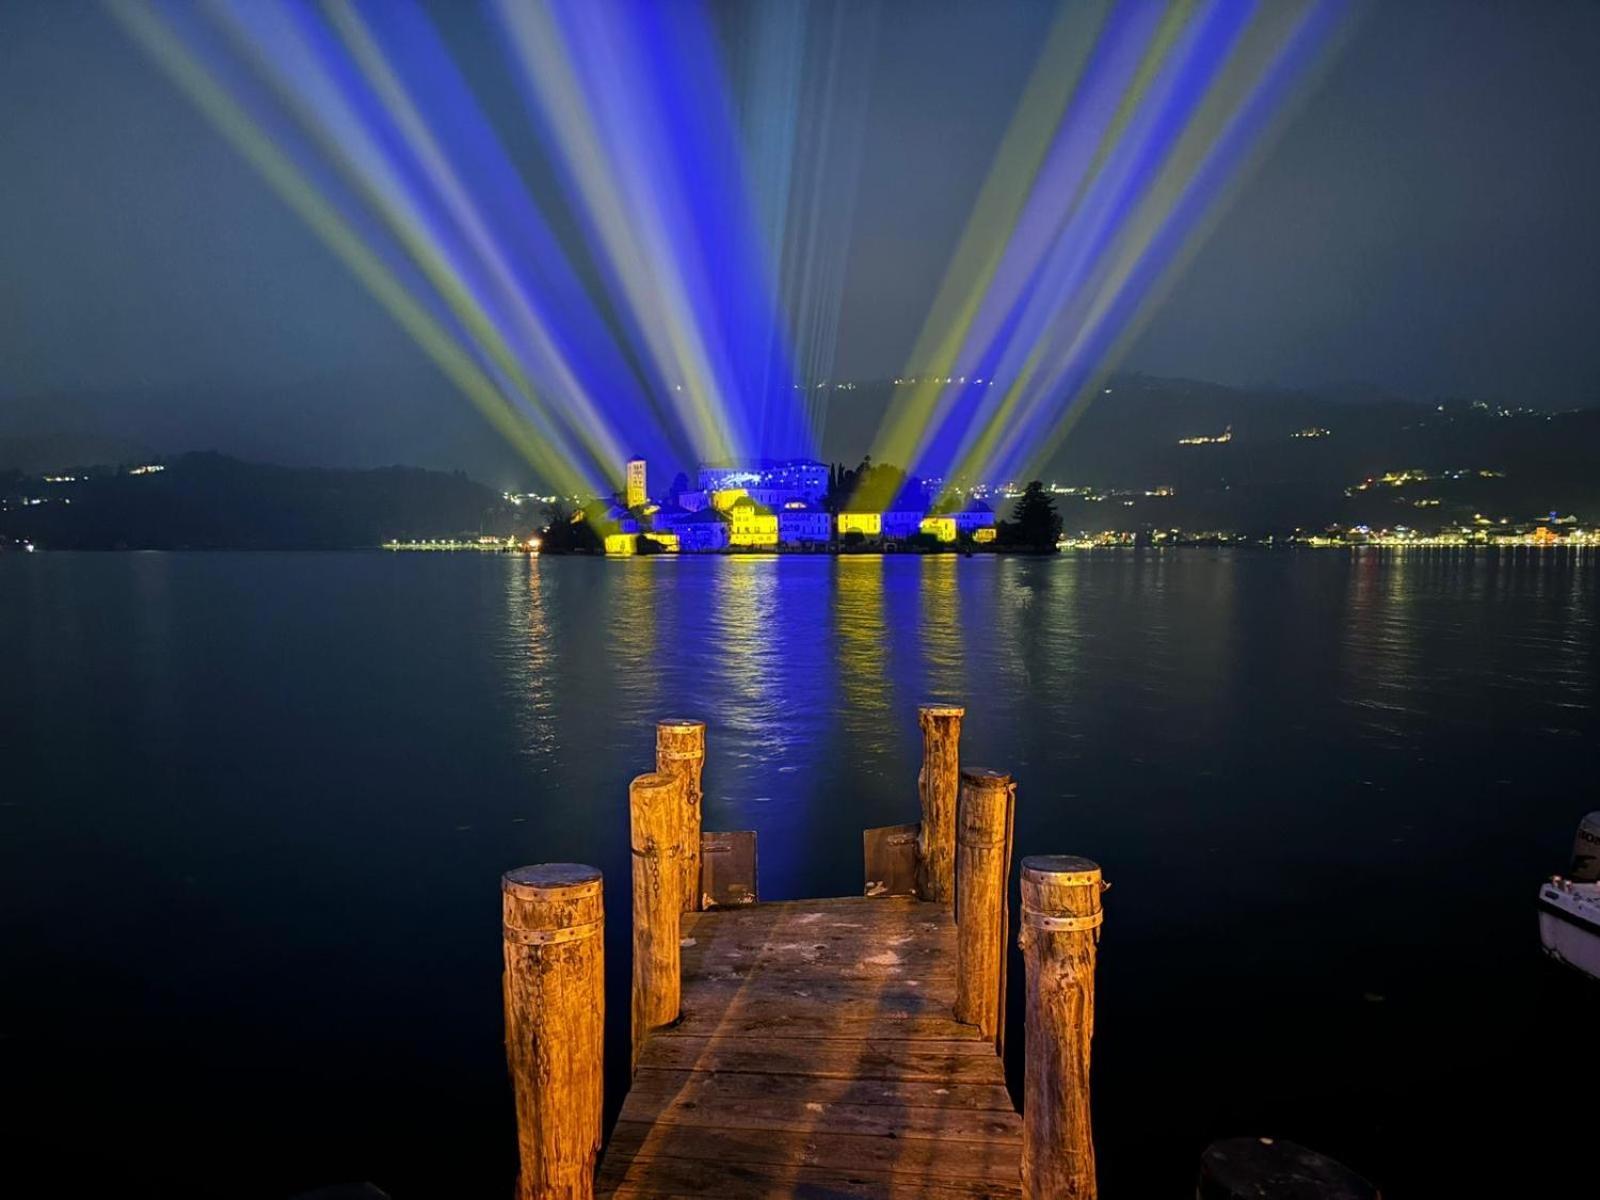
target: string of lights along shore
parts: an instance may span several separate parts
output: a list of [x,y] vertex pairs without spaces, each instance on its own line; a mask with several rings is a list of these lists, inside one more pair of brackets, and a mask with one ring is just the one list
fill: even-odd
[[[517,104],[489,103],[428,10],[414,2],[301,4],[282,0],[106,0],[121,27],[303,220],[555,494],[620,498],[632,521],[649,499],[629,460],[709,466],[649,515],[653,531],[688,548],[726,516],[729,540],[806,538],[828,482],[818,459],[834,373],[853,206],[833,198],[858,186],[870,45],[885,34],[873,5],[756,3],[738,8],[732,41],[703,3],[642,0],[489,0],[481,15]],[[1024,72],[1027,79],[868,452],[885,470],[859,472],[833,531],[875,536],[909,519],[908,492],[935,533],[977,532],[976,482],[1031,478],[1059,443],[1105,378],[1350,23],[1345,0],[1100,2],[1064,5]]]

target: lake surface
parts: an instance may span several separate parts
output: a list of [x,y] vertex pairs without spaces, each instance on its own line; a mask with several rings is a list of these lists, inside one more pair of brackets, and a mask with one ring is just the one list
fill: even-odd
[[1188,1196],[1199,1151],[1215,1137],[1258,1132],[1308,1142],[1378,1179],[1388,1197],[1535,1193],[1531,1179],[1591,1191],[1597,988],[1538,953],[1535,888],[1565,860],[1579,815],[1600,805],[1600,556],[1566,552],[1179,552],[1099,552],[1048,560],[930,557],[561,560],[465,555],[41,555],[0,557],[0,1025],[11,1114],[7,1177],[38,1165],[66,1196],[102,1187],[129,1194],[276,1196],[338,1180],[371,1179],[397,1197],[505,1197],[516,1167],[500,1030],[498,875],[519,863],[573,859],[606,872],[610,1119],[626,1069],[627,780],[650,766],[658,716],[707,719],[706,828],[758,830],[763,898],[858,893],[861,828],[916,819],[917,702],[945,698],[967,704],[963,762],[1015,772],[1017,852],[1090,855],[1112,881],[1101,948],[1094,1102],[1105,1197]]

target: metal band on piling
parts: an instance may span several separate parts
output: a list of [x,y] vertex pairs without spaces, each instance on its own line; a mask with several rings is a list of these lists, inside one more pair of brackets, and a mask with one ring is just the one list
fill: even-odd
[[505,939],[525,946],[544,945],[552,945],[581,940],[599,933],[603,930],[603,921],[594,921],[586,924],[559,929],[540,931],[520,930],[503,926],[503,935]]

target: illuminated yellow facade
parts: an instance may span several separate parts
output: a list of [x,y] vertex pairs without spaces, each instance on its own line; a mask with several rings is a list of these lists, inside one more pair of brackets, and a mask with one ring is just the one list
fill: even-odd
[[631,509],[642,505],[647,497],[647,465],[645,459],[636,457],[628,461],[626,465],[625,497],[626,507]]
[[680,541],[678,533],[666,532],[650,532],[642,535],[658,545],[665,551],[676,553],[680,551]]
[[637,535],[625,533],[606,534],[604,545],[606,555],[632,555],[636,553],[637,545]]
[[718,511],[727,512],[732,508],[735,501],[748,495],[745,488],[728,488],[709,492],[708,496],[711,507]]
[[879,537],[882,531],[882,514],[878,512],[840,512],[837,519],[838,532],[841,537],[853,532],[869,537]]
[[778,516],[773,510],[757,503],[747,496],[740,495],[727,510],[731,516],[730,545],[763,548],[775,548],[778,543]]
[[919,526],[921,534],[933,534],[940,542],[951,543],[955,541],[957,537],[956,520],[951,516],[930,516],[922,519]]
[[978,543],[989,543],[995,541],[997,534],[997,530],[992,526],[975,529],[973,533],[973,540]]

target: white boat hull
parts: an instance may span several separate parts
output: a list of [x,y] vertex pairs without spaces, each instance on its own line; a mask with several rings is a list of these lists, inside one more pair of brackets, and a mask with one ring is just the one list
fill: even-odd
[[1541,887],[1539,898],[1539,922],[1541,941],[1547,954],[1600,981],[1600,889],[1593,885],[1577,885],[1562,881],[1553,881]]

